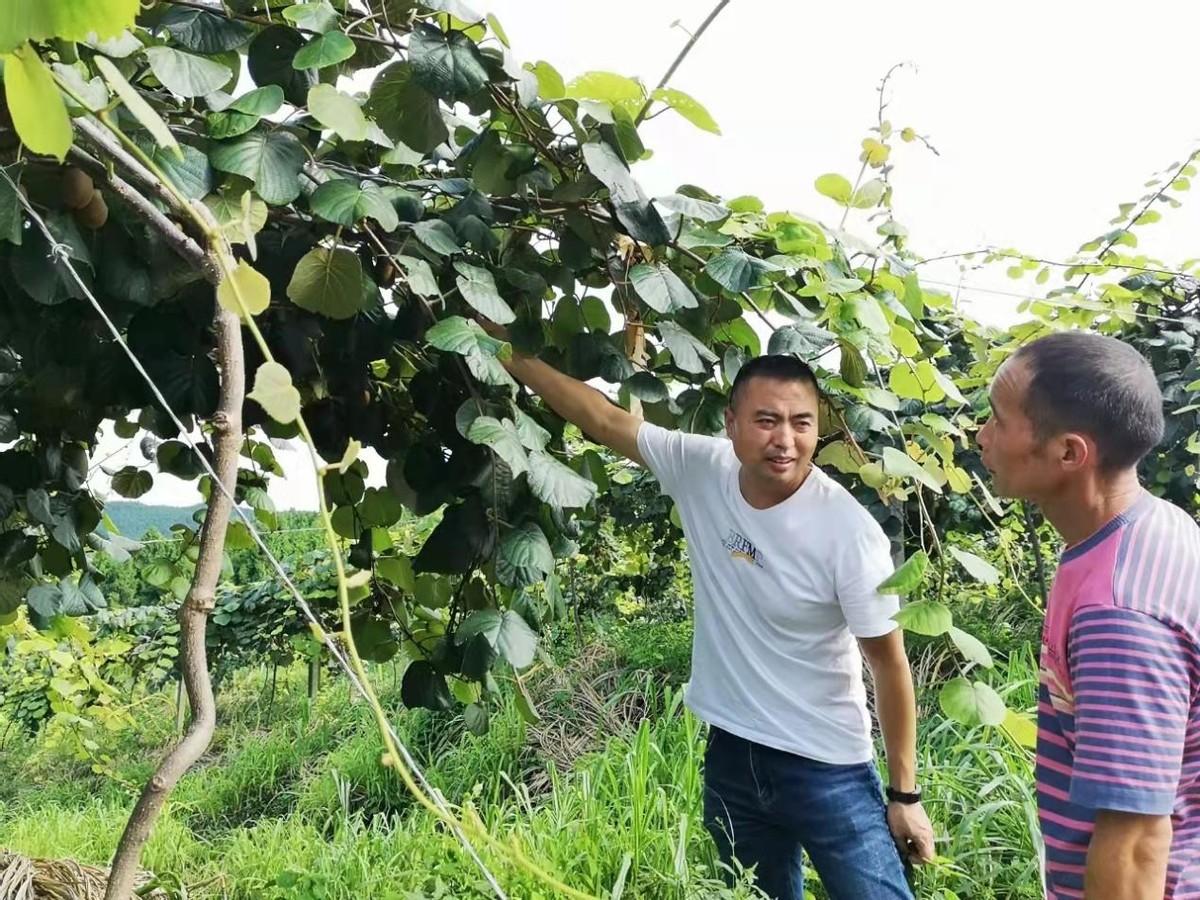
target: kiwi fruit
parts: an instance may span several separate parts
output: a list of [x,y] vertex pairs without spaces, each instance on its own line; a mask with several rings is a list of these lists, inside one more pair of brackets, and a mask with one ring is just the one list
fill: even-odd
[[66,168],[62,181],[63,200],[66,207],[75,210],[81,210],[89,205],[95,195],[95,188],[92,178],[80,169],[75,167]]
[[76,221],[82,226],[92,229],[100,229],[108,219],[108,209],[103,197],[99,192],[95,192],[87,205],[75,212]]

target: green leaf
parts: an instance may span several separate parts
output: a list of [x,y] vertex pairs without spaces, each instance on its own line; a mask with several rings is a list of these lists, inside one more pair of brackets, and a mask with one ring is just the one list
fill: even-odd
[[465,500],[445,510],[442,520],[426,540],[414,561],[414,572],[435,572],[449,575],[464,574],[490,557],[494,548],[495,529],[479,494],[472,494]]
[[906,399],[918,400],[928,404],[936,403],[945,398],[945,392],[939,383],[938,371],[929,360],[921,360],[915,364],[902,361],[893,366],[889,373],[889,388],[899,396]]
[[[97,110],[108,104],[110,93],[102,78],[98,76],[85,80],[81,64],[69,65],[54,62],[51,66],[56,81],[63,86],[64,100],[71,115],[78,115],[88,110]],[[66,94],[68,90],[78,96],[83,104],[82,108]]]
[[298,307],[336,319],[347,319],[364,309],[367,296],[363,289],[363,275],[360,259],[353,251],[342,248],[329,248],[319,246],[308,252],[298,263],[287,288],[287,295]]
[[276,362],[266,362],[259,367],[255,376],[254,389],[246,396],[258,403],[271,418],[281,423],[286,424],[294,421],[299,417],[301,400],[299,392],[292,383],[291,375],[285,367]]
[[194,97],[207,95],[221,88],[229,82],[233,74],[227,67],[210,59],[190,54],[168,47],[147,47],[145,53],[155,77],[172,92],[183,97]]
[[878,300],[871,295],[860,293],[847,298],[848,305],[852,314],[862,327],[879,336],[886,336],[890,334],[890,327]]
[[454,702],[444,677],[436,672],[427,660],[418,660],[411,663],[405,671],[401,687],[401,700],[408,709],[427,708],[436,711],[445,711],[454,708]]
[[529,455],[528,481],[531,491],[542,501],[556,508],[581,508],[587,506],[596,495],[597,487],[592,481],[579,475],[543,450],[533,450]]
[[432,219],[419,222],[413,225],[412,229],[415,237],[428,248],[441,255],[448,256],[460,253],[462,249],[450,225],[441,219]]
[[1037,724],[1031,717],[1020,714],[1012,710],[1006,710],[1005,720],[1001,723],[1004,731],[1017,745],[1029,749],[1035,749],[1037,742]]
[[637,372],[624,383],[630,394],[644,402],[655,403],[666,401],[670,395],[667,385],[649,372]]
[[919,587],[922,582],[928,566],[929,559],[925,551],[918,551],[911,556],[890,576],[877,587],[877,592],[883,594],[907,595]]
[[549,432],[514,404],[513,409],[515,425],[522,445],[530,450],[543,450],[551,438]]
[[299,107],[305,104],[308,91],[317,81],[317,73],[313,70],[296,70],[291,63],[295,56],[305,45],[305,39],[292,28],[282,25],[275,25],[263,29],[250,44],[247,59],[249,72],[255,84],[261,87],[275,85],[283,89],[286,101]]
[[245,23],[218,14],[187,7],[169,6],[157,22],[158,27],[165,28],[183,49],[204,55],[214,55],[236,49],[248,42],[255,32]]
[[[645,101],[645,90],[638,81],[618,74],[604,71],[588,71],[567,84],[564,95],[573,99],[583,99],[604,101],[616,106],[636,107]],[[541,83],[539,79],[539,93]]]
[[112,488],[123,497],[130,499],[136,499],[147,493],[153,487],[153,477],[150,472],[131,466],[125,466],[114,474],[112,478]]
[[487,734],[489,729],[489,716],[487,708],[477,703],[472,702],[465,707],[463,714],[464,725],[469,732],[475,735],[480,736]]
[[663,102],[696,127],[714,134],[721,134],[720,128],[705,107],[688,94],[675,89],[667,88],[653,91],[653,99]]
[[885,185],[881,179],[876,178],[868,181],[855,190],[849,200],[849,205],[856,209],[868,209],[878,205],[883,196]]
[[245,315],[255,316],[266,310],[270,301],[270,284],[267,278],[260,273],[244,260],[240,260],[230,275],[222,280],[217,289],[217,298],[221,306],[244,319]]
[[496,574],[501,583],[510,587],[525,587],[539,582],[554,569],[554,558],[549,542],[540,527],[536,523],[528,522],[511,530],[500,544],[496,560]]
[[223,191],[204,198],[204,203],[212,213],[226,239],[233,243],[247,243],[266,223],[268,211],[265,203],[246,190],[235,196]]
[[676,193],[654,198],[656,204],[672,212],[704,222],[722,222],[730,216],[732,210],[720,204]]
[[220,143],[211,150],[209,156],[212,166],[218,170],[246,177],[254,183],[256,193],[269,205],[286,205],[300,195],[300,173],[307,157],[298,139],[286,130],[255,131],[231,143]]
[[318,186],[308,200],[312,211],[326,220],[350,227],[365,218],[373,218],[387,233],[394,230],[400,224],[395,208],[378,186],[368,180],[358,184],[346,179],[333,179]]
[[233,100],[226,109],[254,116],[266,116],[277,112],[284,102],[284,91],[277,85],[269,85],[264,87],[256,88]]
[[457,353],[463,356],[472,374],[483,383],[488,384],[515,387],[516,383],[505,369],[499,357],[507,358],[511,353],[511,346],[487,335],[477,323],[458,316],[451,316],[439,322],[426,333],[426,340],[433,346],[444,351]]
[[367,139],[369,130],[369,123],[360,106],[352,97],[339,91],[330,84],[318,84],[309,89],[307,103],[310,114],[326,128],[330,129],[346,141],[363,141]]
[[541,722],[541,717],[537,710],[534,702],[522,680],[518,678],[515,679],[516,691],[514,697],[518,712],[524,722],[535,725]]
[[339,12],[326,0],[318,0],[318,2],[304,2],[285,8],[282,13],[283,17],[296,28],[323,33],[338,27],[340,21]]
[[659,332],[676,365],[684,371],[695,374],[704,373],[710,365],[718,361],[716,354],[684,328],[669,320],[663,320],[658,323]]
[[460,31],[444,32],[428,23],[417,23],[409,38],[409,58],[415,81],[434,95],[449,100],[466,100],[484,87],[489,79],[477,47],[467,35]]
[[377,575],[407,593],[412,594],[416,593],[416,581],[412,566],[412,561],[406,556],[398,556],[394,557],[379,557],[375,563],[375,570]]
[[456,283],[464,299],[477,311],[495,323],[502,325],[509,324],[515,320],[515,314],[498,292],[491,271],[461,262],[455,262],[455,269],[459,274],[456,278]]
[[792,354],[803,360],[810,359],[824,351],[836,339],[832,333],[805,322],[781,327],[772,334],[768,344],[768,354]]
[[525,68],[533,73],[537,79],[538,89],[538,95],[544,100],[553,101],[566,97],[566,89],[564,81],[560,73],[549,62],[539,61],[534,64],[526,64]]
[[467,438],[474,443],[489,446],[508,466],[515,478],[527,470],[528,460],[520,435],[515,424],[507,419],[499,420],[490,416],[479,416],[471,424],[467,431]]
[[883,467],[886,473],[894,477],[906,478],[912,478],[936,493],[942,493],[941,486],[924,468],[908,455],[892,447],[885,447],[882,454]]
[[388,137],[422,153],[428,153],[447,140],[449,134],[437,100],[417,84],[413,79],[412,66],[406,62],[398,62],[384,69],[376,79],[371,89],[365,109],[379,124]]
[[970,662],[986,668],[992,668],[994,663],[990,653],[984,644],[975,637],[956,627],[950,627],[949,632],[952,641],[966,659]]
[[937,636],[947,632],[953,627],[953,619],[950,609],[938,601],[928,600],[907,602],[892,618],[906,630],[928,636]]
[[749,290],[757,284],[762,273],[774,268],[738,249],[730,248],[722,251],[710,259],[705,265],[704,272],[721,286],[731,293],[739,293]]
[[21,141],[31,152],[52,156],[63,161],[73,141],[73,132],[65,103],[51,73],[33,48],[27,45],[3,56],[3,78],[8,110]]
[[980,724],[991,725],[999,725],[1005,722],[1008,711],[1002,699],[990,686],[981,682],[970,683],[966,678],[958,677],[946,683],[943,687],[939,697],[939,703],[944,713],[952,719],[968,727]]
[[963,567],[973,578],[985,584],[993,585],[999,583],[1001,575],[997,569],[985,560],[974,554],[953,546],[948,546],[947,550]]
[[687,286],[669,267],[662,263],[640,263],[632,268],[629,273],[630,280],[639,297],[652,309],[661,314],[668,314],[680,309],[694,308],[698,305],[695,296]]
[[405,271],[407,284],[410,290],[422,297],[431,298],[440,296],[440,289],[430,266],[425,260],[407,256],[399,256],[397,260]]
[[488,643],[494,647],[498,640],[503,620],[500,611],[493,609],[483,609],[474,611],[464,619],[454,635],[455,644],[462,647],[476,637],[483,637]]
[[832,199],[841,205],[846,206],[850,204],[853,192],[853,187],[847,179],[839,174],[829,173],[816,178],[815,189],[821,194]]
[[6,52],[28,40],[42,40],[56,37],[78,42],[86,41],[93,33],[100,38],[111,37],[133,26],[139,7],[138,0],[55,0],[51,3],[40,0],[5,0],[3,14],[0,14],[0,52]]
[[531,665],[535,657],[537,645],[537,635],[515,610],[509,609],[504,612],[496,644],[497,651],[514,669],[521,670]]
[[294,69],[320,69],[339,64],[354,56],[357,48],[350,38],[338,31],[333,31],[319,37],[307,44],[297,52],[292,61]]
[[671,238],[661,215],[645,194],[614,149],[608,143],[592,141],[583,145],[583,156],[588,169],[609,191],[618,219],[633,238],[654,246],[668,243]]

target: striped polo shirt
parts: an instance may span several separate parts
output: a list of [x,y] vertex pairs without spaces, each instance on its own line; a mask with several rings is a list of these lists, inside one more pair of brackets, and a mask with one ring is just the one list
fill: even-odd
[[1049,597],[1041,651],[1036,777],[1040,820],[1044,838],[1047,897],[1056,900],[1083,897],[1086,857],[1097,809],[1172,816],[1173,831],[1165,898],[1200,897],[1200,528],[1180,509],[1145,492],[1131,508],[1064,554]]

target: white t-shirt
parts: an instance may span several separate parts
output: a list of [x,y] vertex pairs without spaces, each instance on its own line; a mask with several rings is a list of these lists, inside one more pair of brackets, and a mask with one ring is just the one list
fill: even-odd
[[685,690],[685,702],[702,720],[746,739],[823,762],[843,765],[865,762],[874,757],[858,639],[879,636],[896,629],[897,597],[879,595],[875,588],[893,572],[888,539],[872,516],[850,493],[815,466],[802,485],[788,500],[767,509],[755,509],[743,498],[738,481],[740,466],[728,439],[681,433],[643,422],[638,435],[639,451],[665,492],[677,502],[687,543],[694,586],[695,622],[691,679]]

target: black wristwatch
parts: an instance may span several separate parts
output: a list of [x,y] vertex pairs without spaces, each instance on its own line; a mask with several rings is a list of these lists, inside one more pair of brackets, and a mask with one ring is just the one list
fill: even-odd
[[890,786],[886,787],[886,795],[889,802],[899,803],[909,805],[920,803],[922,793],[919,785],[911,792],[898,791]]

